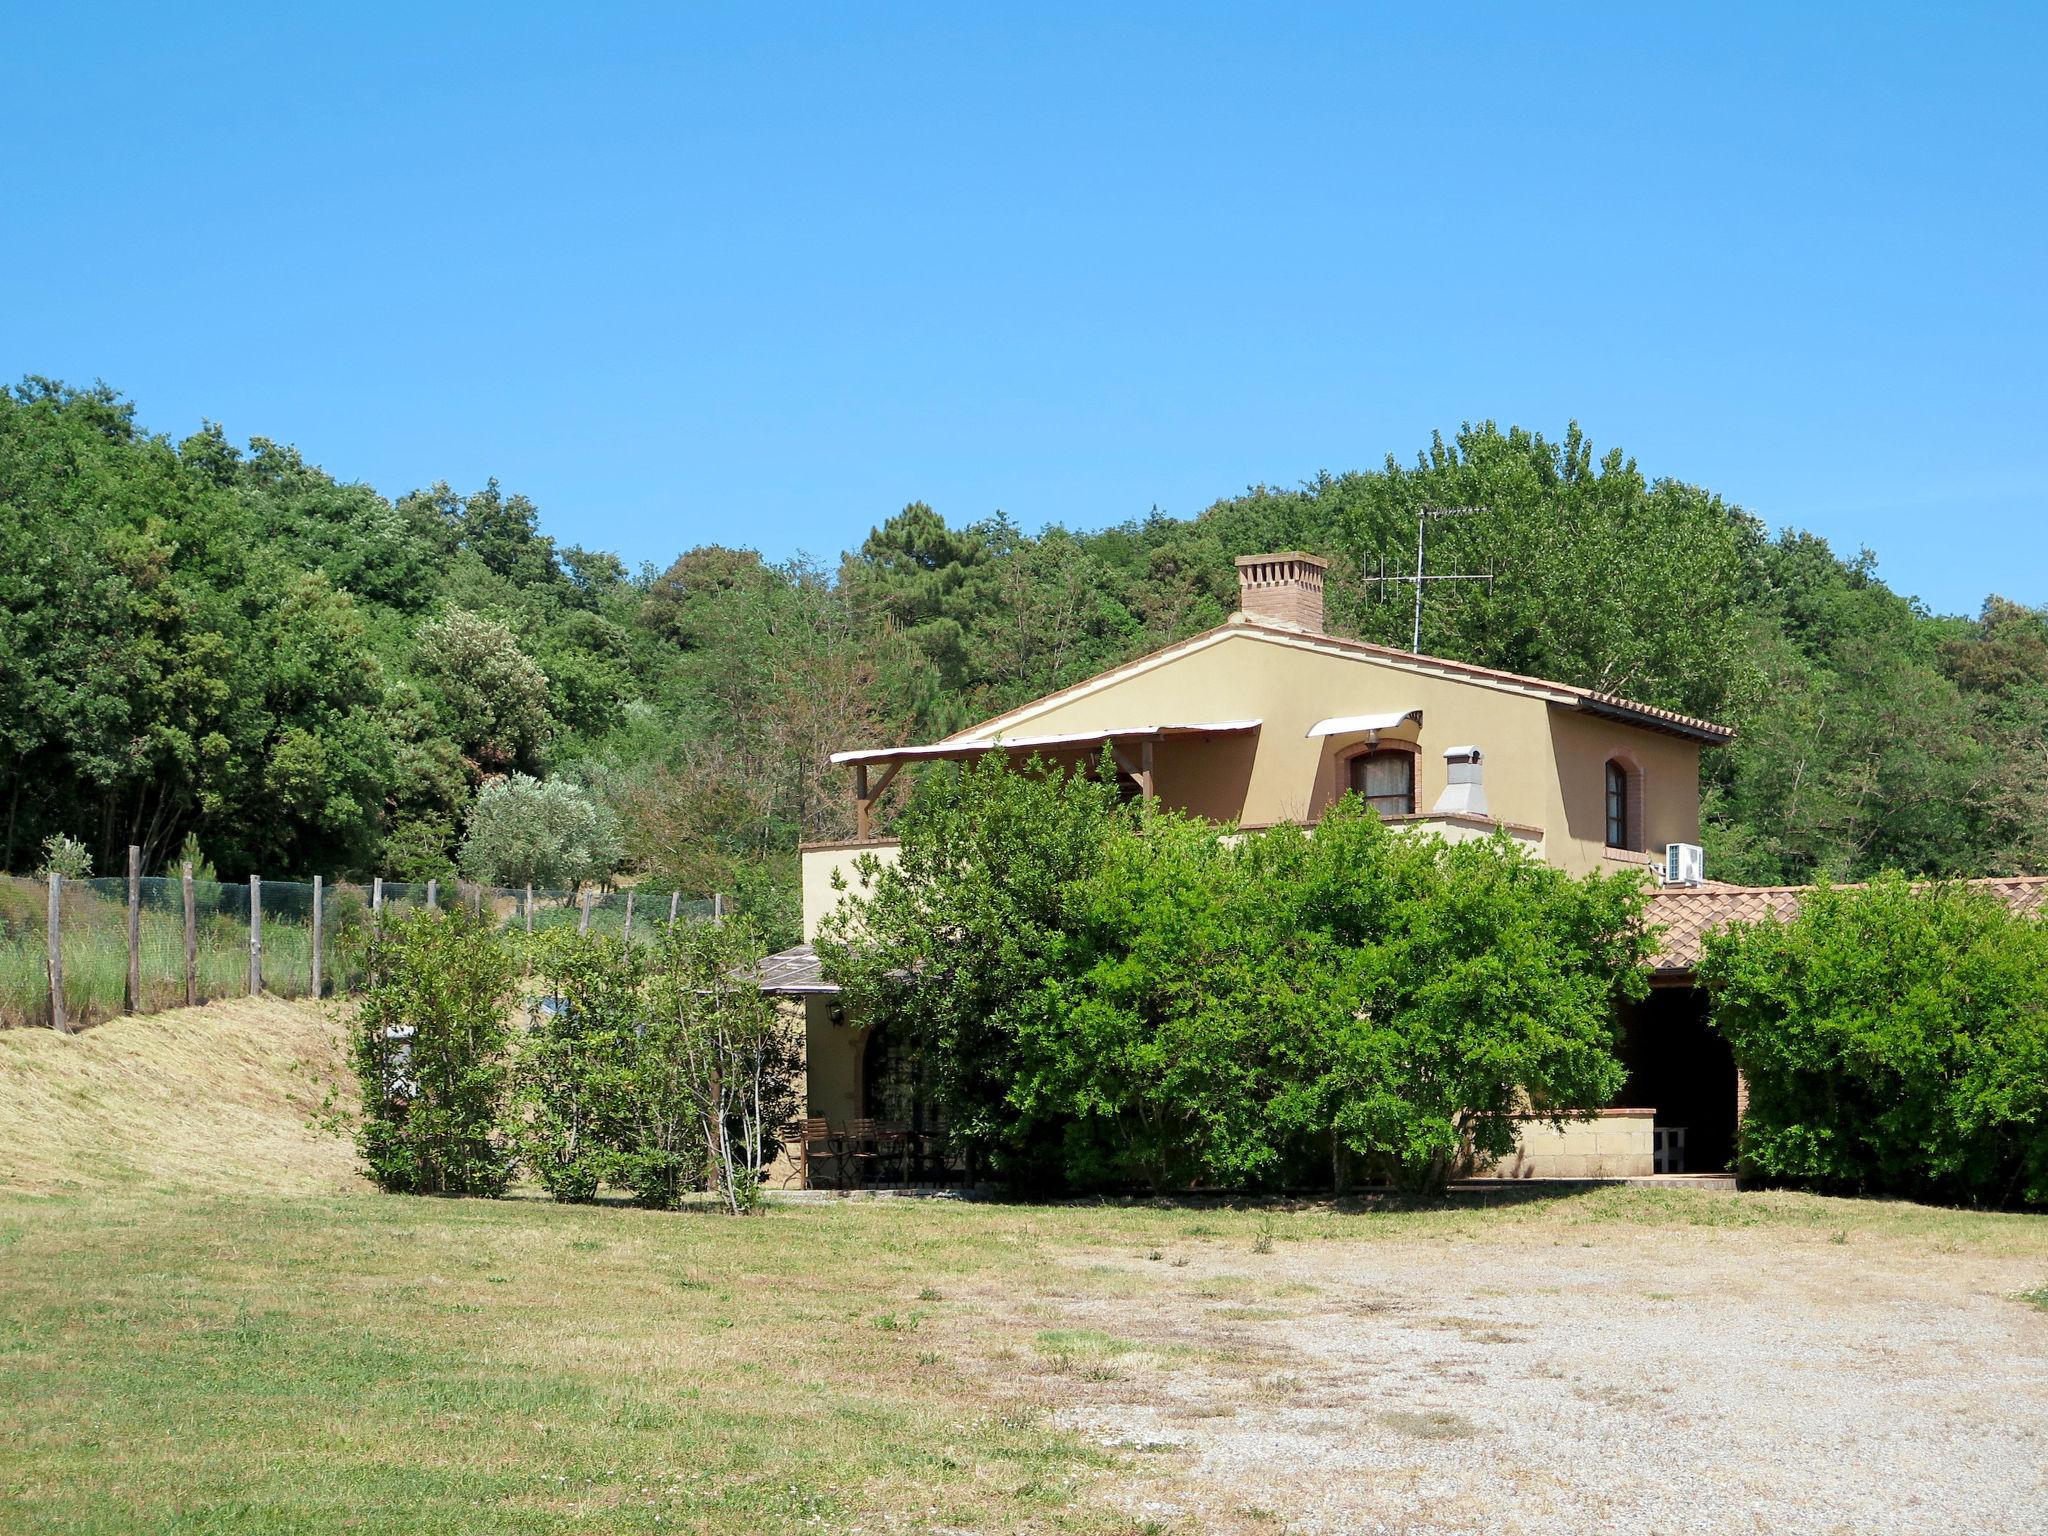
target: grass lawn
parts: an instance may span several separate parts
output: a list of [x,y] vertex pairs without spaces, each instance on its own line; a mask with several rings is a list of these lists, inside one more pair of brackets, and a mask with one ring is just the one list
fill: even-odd
[[[1839,1313],[1834,1299],[1861,1285],[1878,1321],[1932,1308],[1944,1322],[1927,1345],[1951,1359],[1967,1323],[1999,1360],[2048,1344],[2048,1317],[2017,1294],[2048,1279],[2048,1221],[1889,1204],[1635,1189],[1428,1210],[978,1206],[933,1202],[791,1203],[757,1218],[377,1196],[349,1178],[346,1154],[307,1125],[323,1029],[312,1009],[282,1004],[268,1016],[214,1009],[108,1027],[70,1043],[0,1034],[0,1206],[0,1524],[8,1532],[1247,1531],[1370,1529],[1347,1514],[1291,1513],[1318,1475],[1273,1458],[1351,1445],[1375,1468],[1499,1467],[1506,1447],[1546,1454],[1497,1411],[1504,1394],[1557,1393],[1567,1424],[1585,1426],[1607,1356],[1639,1373],[1668,1328],[1675,1359],[1730,1318],[1765,1342]],[[275,1061],[238,1102],[201,1107],[173,1085],[177,1046],[209,1031],[272,1040]],[[1625,1311],[1648,1344],[1577,1336]],[[256,1188],[250,1163],[277,1165],[284,1190]],[[1539,1340],[1529,1320],[1555,1316],[1577,1332]],[[269,1094],[272,1146],[249,1155]],[[1781,1325],[1768,1309],[1809,1291]],[[228,1174],[200,1177],[207,1145]],[[1941,1432],[1978,1433],[1958,1409]],[[1802,1413],[1794,1437],[1830,1432]]]
[[1066,1510],[1075,1479],[1098,1461],[1018,1408],[992,1402],[922,1338],[921,1325],[963,1275],[1027,1268],[1038,1243],[1031,1222],[960,1210],[936,1214],[808,1209],[749,1221],[584,1208],[354,1196],[284,1200],[200,1195],[0,1202],[0,1261],[11,1278],[0,1306],[0,1481],[18,1531],[589,1531],[846,1529],[877,1509],[981,1527],[991,1507],[1022,1523]]

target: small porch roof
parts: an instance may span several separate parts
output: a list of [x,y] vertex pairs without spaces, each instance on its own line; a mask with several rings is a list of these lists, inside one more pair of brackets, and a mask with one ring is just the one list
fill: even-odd
[[802,944],[767,956],[752,969],[752,976],[762,992],[786,996],[835,995],[842,989],[824,978],[820,959],[813,944]]
[[979,757],[991,751],[1019,752],[1051,748],[1092,747],[1113,742],[1155,741],[1191,737],[1246,734],[1260,729],[1260,719],[1211,722],[1138,725],[1054,734],[991,736],[921,745],[851,750],[831,754],[832,764],[882,764],[940,760],[964,760]]

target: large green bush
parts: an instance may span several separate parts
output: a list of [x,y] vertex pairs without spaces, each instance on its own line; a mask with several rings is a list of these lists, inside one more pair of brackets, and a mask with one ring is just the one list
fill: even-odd
[[1751,1172],[1830,1188],[1996,1203],[2048,1201],[2048,923],[2014,914],[1992,894],[1957,883],[1919,887],[1894,874],[1862,888],[1818,888],[1804,897],[1794,919],[1738,925],[1708,938],[1699,974],[1713,998],[1713,1015],[1749,1085],[1748,1109],[1741,1133],[1741,1160]]
[[1642,989],[1641,886],[1633,876],[1575,879],[1527,857],[1504,839],[1455,845],[1393,832],[1353,801],[1336,808],[1311,835],[1293,826],[1223,839],[1209,824],[1119,803],[1106,780],[1012,771],[994,761],[926,781],[904,823],[900,862],[867,870],[865,889],[824,936],[829,965],[847,986],[853,1016],[905,1034],[923,1053],[954,1130],[1009,1178],[1079,1187],[1109,1185],[1264,1187],[1328,1175],[1343,1185],[1357,1166],[1417,1189],[1439,1188],[1466,1150],[1495,1155],[1512,1150],[1521,1111],[1572,1119],[1609,1101],[1623,1077],[1613,1050],[1615,1001]]
[[352,1057],[363,1093],[358,1145],[369,1172],[381,1187],[395,1192],[494,1195],[502,1193],[512,1173],[512,1155],[501,1129],[515,960],[486,924],[458,910],[452,913],[423,912],[394,918],[368,949],[369,986],[356,1018]]
[[686,1194],[707,1189],[735,1213],[756,1204],[764,1169],[795,1116],[802,1063],[792,1033],[750,975],[763,950],[751,928],[737,920],[721,925],[682,922],[665,931],[652,952],[628,948],[614,938],[562,929],[538,939],[534,958],[541,988],[515,1063],[512,1126],[525,1165],[557,1200],[589,1200],[605,1185],[628,1190],[642,1205],[674,1209]]
[[1609,1102],[1622,1080],[1613,1046],[1615,997],[1641,989],[1638,885],[1628,878],[1574,879],[1497,839],[1453,845],[1392,831],[1356,800],[1346,800],[1309,833],[1293,825],[1226,842],[1203,824],[1156,816],[1139,836],[1118,839],[1080,889],[1066,968],[1024,1027],[1028,1068],[1016,1095],[1065,1117],[1069,1175],[1081,1181],[1269,1185],[1302,1176],[1302,1150],[1326,1151],[1340,1186],[1354,1163],[1415,1189],[1439,1189],[1466,1150],[1493,1157],[1512,1152],[1524,1109],[1571,1118]]
[[901,823],[898,862],[860,861],[857,887],[822,928],[818,946],[845,993],[848,1017],[897,1033],[921,1055],[932,1092],[945,1113],[949,1140],[974,1170],[988,1169],[1021,1186],[1062,1179],[1058,1138],[1042,1136],[1036,1107],[1014,1103],[1011,1090],[1025,1075],[1022,1035],[1025,1016],[1048,1005],[1046,988],[1062,967],[1079,882],[1107,856],[1108,845],[1135,827],[1135,812],[1119,804],[1112,773],[1064,780],[1037,765],[1018,773],[994,754],[957,772],[941,768],[924,777]]

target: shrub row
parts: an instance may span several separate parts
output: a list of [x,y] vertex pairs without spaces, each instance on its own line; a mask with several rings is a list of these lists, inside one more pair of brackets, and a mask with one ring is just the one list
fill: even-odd
[[589,1201],[610,1186],[649,1206],[673,1208],[690,1192],[708,1190],[735,1213],[756,1204],[762,1172],[795,1110],[794,1089],[801,1063],[773,1005],[745,975],[762,951],[745,924],[676,924],[653,947],[627,946],[617,937],[558,929],[523,939],[456,911],[400,917],[369,944],[367,994],[355,1021],[354,1062],[363,1093],[358,1145],[369,1173],[387,1191],[500,1195],[522,1167],[559,1201]]

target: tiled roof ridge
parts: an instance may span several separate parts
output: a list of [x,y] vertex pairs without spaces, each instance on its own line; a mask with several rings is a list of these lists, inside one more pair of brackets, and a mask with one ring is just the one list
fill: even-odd
[[1325,633],[1239,612],[1225,622],[1123,662],[984,719],[942,739],[949,742],[974,739],[1014,717],[1114,679],[1129,670],[1151,664],[1186,648],[1234,633],[1265,634],[1291,641],[1322,644],[1398,663],[1439,669],[1473,678],[1557,692],[1582,701],[1634,713],[1687,730],[1734,738],[1734,728],[1658,706],[1577,685]]
[[[1695,896],[1732,896],[1806,893],[1821,889],[1824,882],[1811,882],[1794,885],[1753,885],[1706,882],[1700,885],[1664,886],[1652,892],[1653,900]],[[2048,873],[2038,874],[1972,876],[1915,876],[1908,883],[1916,889],[1944,885],[2048,885]],[[1825,881],[1826,888],[1834,890],[1868,889],[1873,881]]]
[[[1440,657],[1346,637],[1316,634],[1309,637],[1397,661],[1440,667],[1480,677],[1567,693],[1594,702],[1638,712],[1695,729],[1733,735],[1732,728],[1644,702],[1561,681],[1512,672],[1452,658]],[[1249,619],[1228,627],[1261,629],[1276,628],[1257,619]],[[1279,632],[1298,635],[1302,632],[1287,628]]]

